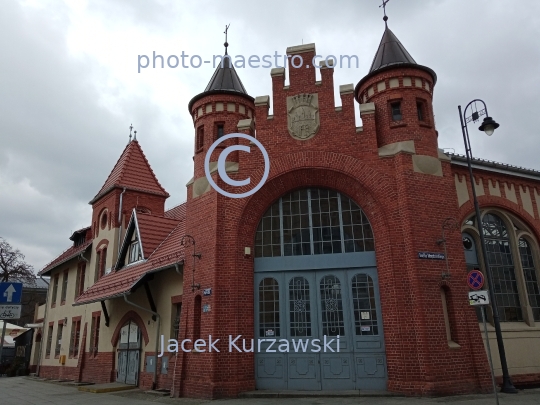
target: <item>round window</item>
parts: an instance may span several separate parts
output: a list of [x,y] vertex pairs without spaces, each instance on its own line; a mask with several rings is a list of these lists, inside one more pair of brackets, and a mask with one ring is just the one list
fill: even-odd
[[107,226],[108,218],[107,211],[104,211],[101,216],[100,225],[101,225],[101,229],[103,229]]
[[463,240],[462,238],[464,248],[467,250],[471,250],[473,246],[473,243],[471,238],[467,236],[463,236]]

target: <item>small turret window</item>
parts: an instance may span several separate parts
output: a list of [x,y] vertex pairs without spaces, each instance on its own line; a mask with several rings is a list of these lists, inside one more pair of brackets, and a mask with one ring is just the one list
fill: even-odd
[[420,121],[424,121],[425,119],[423,104],[422,102],[417,102],[417,108],[418,120]]
[[395,102],[391,104],[392,120],[395,121],[400,121],[402,120],[401,103],[402,102]]
[[217,138],[219,138],[223,136],[224,134],[224,125],[220,124],[218,124],[217,127]]
[[204,141],[204,127],[200,126],[197,131],[196,142],[196,150],[199,151],[203,149]]

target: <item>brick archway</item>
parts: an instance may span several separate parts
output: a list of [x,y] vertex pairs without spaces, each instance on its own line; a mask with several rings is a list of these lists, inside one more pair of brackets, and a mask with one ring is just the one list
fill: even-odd
[[132,310],[130,310],[121,318],[117,325],[111,338],[111,343],[114,348],[117,345],[120,335],[121,328],[130,320],[131,320],[137,324],[141,331],[141,334],[144,340],[145,345],[147,345],[149,341],[149,338],[144,322],[138,313]]

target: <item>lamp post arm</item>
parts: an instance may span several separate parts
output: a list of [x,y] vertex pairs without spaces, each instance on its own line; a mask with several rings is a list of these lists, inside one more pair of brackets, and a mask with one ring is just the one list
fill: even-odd
[[[509,374],[502,334],[498,309],[496,301],[493,276],[489,262],[485,242],[483,224],[480,210],[475,188],[475,182],[472,169],[472,155],[468,130],[466,122],[465,113],[462,114],[461,106],[458,106],[465,148],[470,181],[475,212],[480,241],[482,256],[485,267],[489,290],[489,295],[491,303],[493,315],[493,320],[503,376],[503,385],[501,391],[508,393],[518,393],[512,382]],[[487,108],[485,104],[482,100],[473,100],[467,106],[465,110],[475,101],[479,101],[483,103],[487,116]]]

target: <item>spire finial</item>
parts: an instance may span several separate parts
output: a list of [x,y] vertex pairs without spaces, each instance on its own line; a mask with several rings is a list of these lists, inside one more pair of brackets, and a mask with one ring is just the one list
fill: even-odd
[[131,123],[129,129],[130,129],[129,140],[128,144],[131,143],[132,135],[132,131],[133,127]]
[[137,132],[135,129],[134,133],[134,137],[133,140],[136,141],[137,141],[136,135],[137,137]]
[[385,23],[385,27],[387,28],[387,22],[388,18],[386,14],[386,4],[391,0],[383,0],[382,6],[381,4],[379,7],[379,8],[382,7],[383,9],[384,15],[383,19]]
[[225,50],[225,55],[229,54],[228,53],[227,51],[228,45],[229,45],[227,41],[228,33],[228,29],[230,25],[229,23],[228,25],[226,25],[224,33],[225,35],[225,44],[224,42]]

